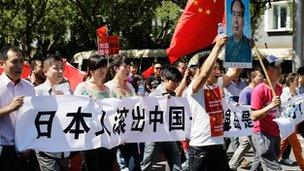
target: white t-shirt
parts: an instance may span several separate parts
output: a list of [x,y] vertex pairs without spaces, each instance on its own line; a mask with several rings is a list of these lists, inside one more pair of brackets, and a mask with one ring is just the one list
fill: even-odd
[[[280,97],[281,101],[284,102],[288,101],[292,96],[293,98],[293,95],[292,95],[289,87],[285,87],[282,89],[282,93]],[[299,92],[297,88],[296,90],[296,94],[299,94]]]
[[218,145],[224,143],[223,138],[223,111],[221,99],[222,99],[220,88],[224,87],[223,86],[223,79],[224,78],[220,77],[217,83],[211,86],[204,85],[197,93],[193,93],[192,85],[193,87],[193,80],[190,84],[188,90],[188,99],[190,103],[190,107],[192,111],[192,124],[190,136],[190,146],[201,146]]

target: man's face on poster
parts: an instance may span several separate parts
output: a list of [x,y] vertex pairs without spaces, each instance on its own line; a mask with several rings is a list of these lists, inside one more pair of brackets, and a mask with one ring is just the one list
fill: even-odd
[[238,1],[234,1],[232,8],[232,31],[235,37],[240,38],[243,34],[244,18],[243,19],[244,12],[241,6],[241,3]]

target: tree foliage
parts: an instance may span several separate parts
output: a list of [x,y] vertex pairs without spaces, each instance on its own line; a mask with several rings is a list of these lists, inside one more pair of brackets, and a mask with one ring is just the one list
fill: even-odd
[[[79,51],[96,49],[96,35],[95,30],[102,25],[107,25],[109,29],[109,34],[120,35],[120,41],[121,49],[167,48],[168,47],[178,19],[186,5],[187,0],[90,0],[2,0],[0,3],[0,35],[1,44],[8,43],[16,45],[21,45],[23,51],[30,57],[32,49],[33,39],[36,44],[37,50],[44,54],[58,48],[65,52],[68,57]],[[261,15],[265,11],[267,1],[263,0],[251,0],[251,15],[252,33],[255,34],[255,30],[257,30]]]

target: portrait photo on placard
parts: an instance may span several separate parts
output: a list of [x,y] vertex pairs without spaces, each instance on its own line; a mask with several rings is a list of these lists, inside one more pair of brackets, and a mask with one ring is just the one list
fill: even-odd
[[250,12],[250,0],[226,0],[226,31],[228,38],[227,43],[225,47],[224,68],[251,68],[252,66],[251,40],[251,35]]

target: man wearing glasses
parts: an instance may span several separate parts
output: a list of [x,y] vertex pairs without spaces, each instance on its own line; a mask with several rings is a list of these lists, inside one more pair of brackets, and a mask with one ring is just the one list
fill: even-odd
[[154,62],[154,75],[150,76],[147,80],[146,82],[146,86],[149,92],[152,92],[162,81],[161,77],[162,65],[160,63],[156,62],[155,64]]

